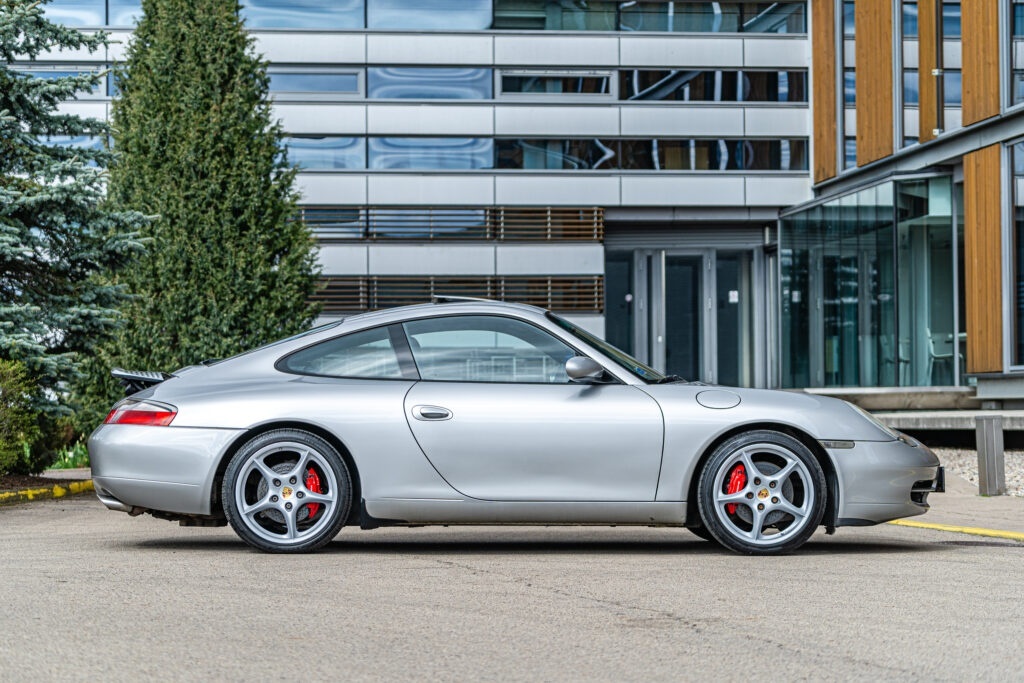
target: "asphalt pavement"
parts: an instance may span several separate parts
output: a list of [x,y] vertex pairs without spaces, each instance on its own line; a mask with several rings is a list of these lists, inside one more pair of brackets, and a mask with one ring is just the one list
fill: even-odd
[[277,678],[351,680],[693,680],[702,678],[825,680],[1011,680],[1024,678],[1024,543],[896,525],[840,529],[834,537],[819,533],[794,556],[755,559],[728,553],[682,529],[547,527],[488,527],[346,530],[319,554],[300,556],[265,555],[250,550],[228,529],[185,529],[168,522],[107,511],[89,493],[75,497],[0,508],[0,581],[5,603],[0,615],[0,680],[237,680]]

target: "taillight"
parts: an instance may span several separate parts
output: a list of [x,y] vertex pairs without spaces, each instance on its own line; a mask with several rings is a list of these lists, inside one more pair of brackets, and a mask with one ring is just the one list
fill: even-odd
[[127,399],[116,404],[106,417],[103,424],[124,424],[154,426],[167,426],[173,421],[177,411],[173,406],[145,401]]

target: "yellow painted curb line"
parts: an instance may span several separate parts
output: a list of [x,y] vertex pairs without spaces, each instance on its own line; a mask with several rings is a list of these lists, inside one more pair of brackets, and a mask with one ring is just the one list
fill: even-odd
[[71,482],[67,487],[57,484],[50,488],[27,489],[18,491],[0,493],[0,505],[11,504],[43,499],[57,499],[94,490],[94,486],[92,480]]
[[887,523],[894,525],[960,533],[1018,541],[1024,542],[1024,533],[991,529],[938,524],[905,520],[894,520]]

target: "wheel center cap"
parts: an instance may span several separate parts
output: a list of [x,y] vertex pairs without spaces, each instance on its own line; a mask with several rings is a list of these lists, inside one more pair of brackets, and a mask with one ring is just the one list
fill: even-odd
[[767,488],[762,488],[762,489],[758,491],[757,495],[759,499],[763,500],[768,498],[770,494]]
[[290,498],[293,492],[292,488],[286,486],[281,490],[282,497],[286,499]]

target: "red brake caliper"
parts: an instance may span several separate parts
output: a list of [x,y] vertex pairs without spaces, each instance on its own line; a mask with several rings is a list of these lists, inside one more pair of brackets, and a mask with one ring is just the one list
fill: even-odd
[[[307,474],[305,481],[305,486],[310,492],[320,494],[322,491],[321,482],[319,476],[313,468],[309,468]],[[320,505],[319,503],[308,503],[309,515],[310,519],[315,516],[319,509]]]
[[[737,464],[730,473],[728,481],[726,493],[731,494],[737,493],[745,487],[747,480],[744,466],[741,464]],[[734,514],[737,506],[735,503],[727,503],[726,509],[729,514]]]

